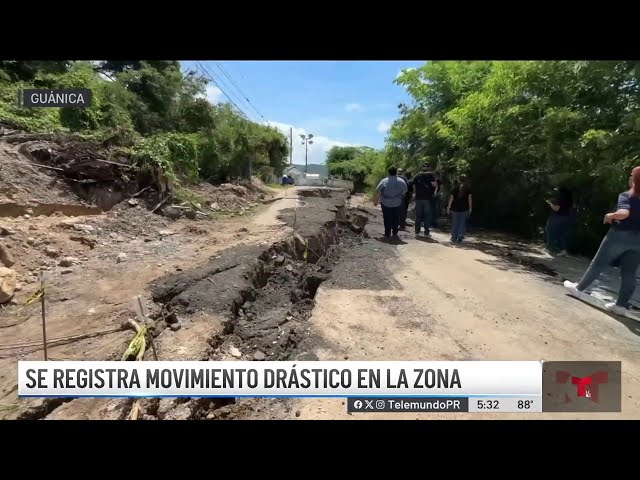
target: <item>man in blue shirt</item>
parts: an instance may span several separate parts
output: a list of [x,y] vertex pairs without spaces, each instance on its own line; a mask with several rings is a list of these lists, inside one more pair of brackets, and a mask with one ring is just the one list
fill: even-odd
[[388,171],[388,177],[382,179],[377,187],[374,202],[376,206],[380,203],[382,208],[384,223],[385,237],[390,237],[392,233],[394,238],[398,238],[398,233],[403,204],[408,187],[404,180],[398,177],[396,167],[390,167]]

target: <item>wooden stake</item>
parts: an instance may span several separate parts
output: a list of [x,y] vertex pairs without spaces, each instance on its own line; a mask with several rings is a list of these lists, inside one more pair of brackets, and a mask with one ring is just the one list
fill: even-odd
[[42,327],[43,338],[43,342],[44,360],[47,361],[48,359],[47,349],[46,328],[46,324],[45,301],[45,277],[44,272],[41,271],[40,276],[42,293],[41,300]]
[[[147,324],[146,320],[147,320],[146,310],[142,302],[142,299],[140,295],[136,296],[138,304],[140,320],[142,324]],[[149,329],[149,340],[154,358],[155,361],[159,361],[155,347],[153,336],[151,331]]]

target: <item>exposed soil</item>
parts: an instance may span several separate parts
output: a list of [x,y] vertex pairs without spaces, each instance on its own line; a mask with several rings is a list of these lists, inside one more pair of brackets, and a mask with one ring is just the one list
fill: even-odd
[[[147,310],[157,353],[160,360],[362,360],[603,359],[624,361],[623,413],[606,418],[632,418],[640,412],[638,382],[639,324],[600,312],[565,296],[560,282],[577,277],[589,262],[585,259],[559,259],[546,256],[538,246],[474,229],[465,245],[450,244],[445,227],[427,239],[404,232],[396,242],[384,238],[380,211],[339,189],[293,187],[275,193],[257,182],[216,186],[205,184],[193,189],[194,202],[169,202],[152,212],[162,199],[155,187],[126,177],[127,167],[110,165],[108,169],[94,164],[100,149],[72,144],[68,149],[55,138],[13,138],[10,143],[0,141],[0,263],[10,263],[19,280],[11,301],[0,304],[0,418],[45,419],[128,419],[134,402],[130,399],[17,399],[17,360],[43,358],[39,304],[25,306],[26,300],[37,291],[39,271],[49,272],[46,297],[49,359],[60,360],[119,360],[133,334],[121,325],[135,316],[134,296],[141,295]],[[143,419],[368,418],[348,416],[342,400],[212,399],[162,399],[139,401]],[[596,288],[615,292],[614,273],[608,272]],[[403,416],[403,418],[452,418],[441,414]],[[42,143],[58,142],[59,150],[45,151]],[[36,167],[39,161],[63,170]],[[401,418],[390,414],[374,418]]]

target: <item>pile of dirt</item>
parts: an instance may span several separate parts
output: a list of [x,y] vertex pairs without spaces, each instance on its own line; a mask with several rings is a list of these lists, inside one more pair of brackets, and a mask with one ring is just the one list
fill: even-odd
[[227,183],[217,186],[209,184],[202,184],[191,189],[196,194],[204,197],[204,206],[208,209],[214,212],[244,212],[262,203],[266,196],[263,190],[262,190],[251,182],[246,181],[242,181],[233,184]]

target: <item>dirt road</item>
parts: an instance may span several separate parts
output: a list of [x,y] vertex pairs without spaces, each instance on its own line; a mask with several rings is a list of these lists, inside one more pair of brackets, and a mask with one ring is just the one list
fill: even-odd
[[[591,416],[585,418],[638,418],[640,414],[639,349],[640,324],[604,314],[565,295],[561,283],[586,265],[586,260],[545,260],[535,246],[518,243],[512,239],[474,232],[471,241],[461,246],[450,245],[446,232],[434,233],[430,241],[403,232],[397,245],[381,240],[381,212],[362,206],[356,197],[345,209],[345,192],[295,188],[278,192],[279,199],[251,214],[208,221],[179,220],[171,223],[136,207],[97,216],[64,218],[48,217],[6,219],[4,225],[15,232],[10,243],[19,263],[27,280],[47,248],[54,247],[61,253],[51,264],[53,288],[47,316],[53,338],[115,327],[132,315],[132,295],[143,294],[163,329],[156,335],[155,343],[162,360],[315,360],[619,360],[623,362],[623,413]],[[292,418],[307,419],[386,419],[491,418],[491,414],[407,414],[348,415],[343,400],[269,400],[243,399],[219,401],[162,399],[143,401],[144,419]],[[41,358],[42,352],[37,349],[0,352],[0,415],[7,418],[98,419],[127,418],[133,401],[81,399],[62,402],[22,401],[15,397],[16,360]],[[53,359],[119,359],[132,333],[124,331],[50,348]],[[37,343],[41,333],[37,316],[31,314],[0,317],[4,344]],[[91,247],[70,238],[89,226],[97,245]],[[64,254],[79,257],[69,272],[55,266]],[[519,418],[576,418],[580,415],[523,414]],[[27,282],[17,299],[22,303],[36,285]],[[499,414],[495,418],[518,418],[518,414]]]
[[[355,253],[360,270],[367,273],[367,284],[358,285],[358,277],[353,278],[353,263],[347,259],[333,271],[339,282],[323,284],[318,293],[312,324],[319,338],[316,354],[320,360],[504,360],[620,360],[623,364],[623,387],[622,414],[562,414],[366,414],[348,415],[343,400],[299,400],[288,409],[302,419],[346,419],[385,418],[389,419],[490,418],[604,418],[627,419],[640,417],[640,324],[600,312],[567,296],[562,287],[562,275],[554,275],[549,267],[529,268],[497,253],[484,253],[481,238],[461,246],[450,244],[447,233],[434,233],[431,241],[414,238],[413,234],[401,233],[402,243],[391,248],[376,238],[369,239]],[[377,218],[367,228],[373,237],[382,230]],[[514,246],[506,244],[504,249],[513,251]]]

